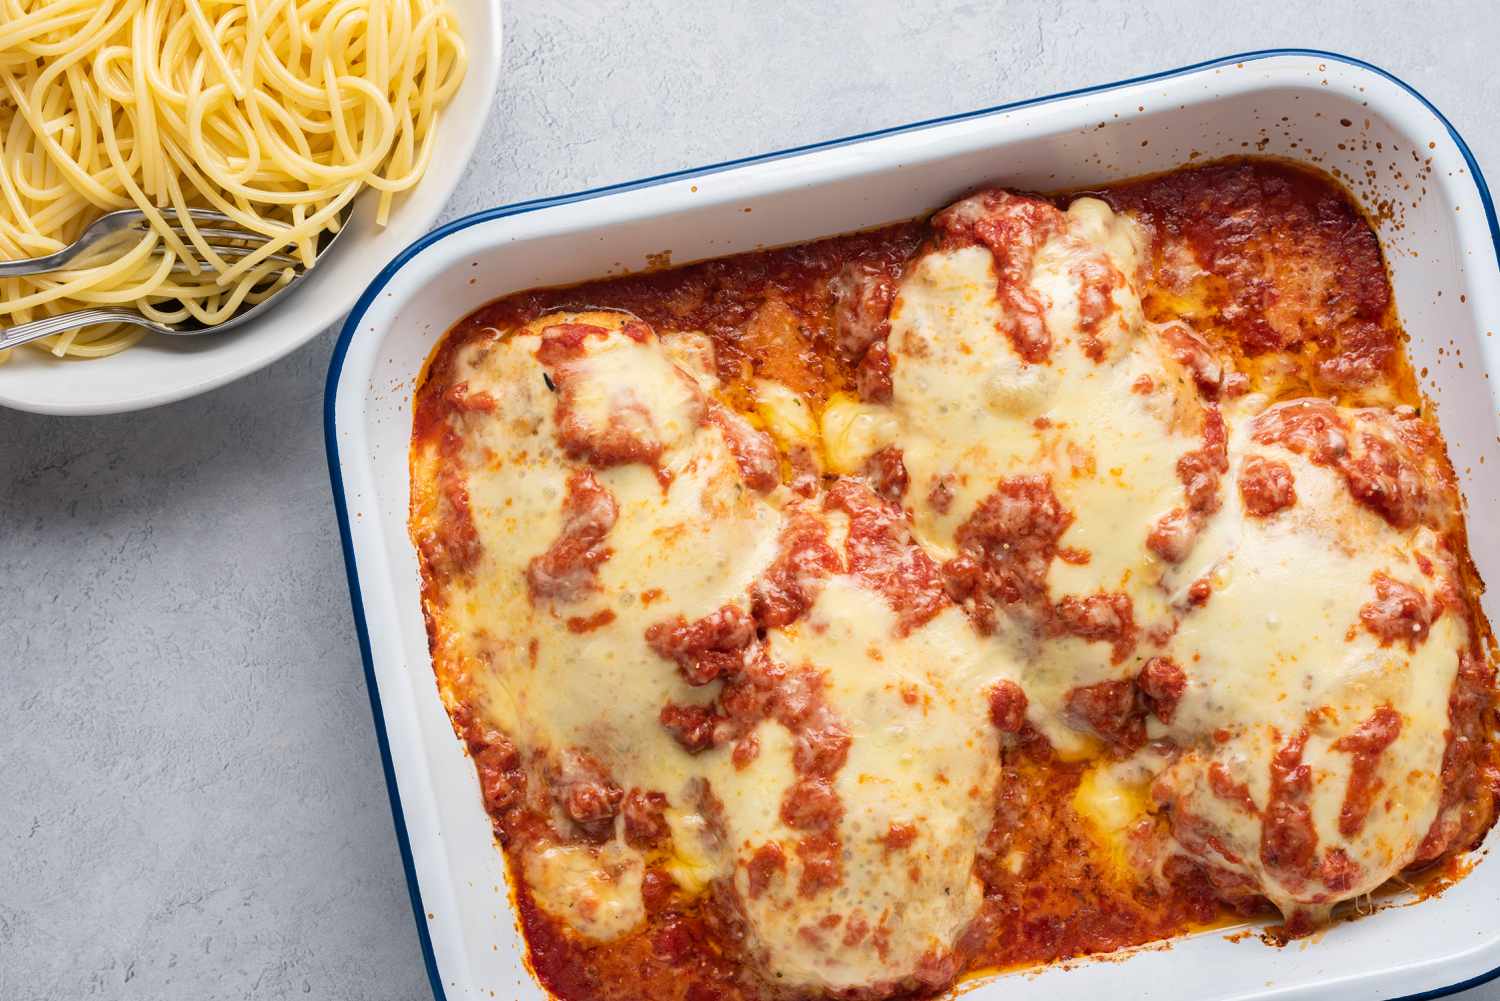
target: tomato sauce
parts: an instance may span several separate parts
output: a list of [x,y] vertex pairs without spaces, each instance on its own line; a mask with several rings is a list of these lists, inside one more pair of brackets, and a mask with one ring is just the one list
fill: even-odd
[[1243,159],[1170,172],[1094,192],[1117,210],[1132,213],[1154,231],[1150,284],[1143,304],[1149,319],[1183,319],[1238,361],[1238,367],[1274,397],[1325,396],[1353,406],[1366,401],[1420,403],[1415,382],[1401,347],[1403,339],[1378,238],[1345,189],[1320,172],[1282,161]]

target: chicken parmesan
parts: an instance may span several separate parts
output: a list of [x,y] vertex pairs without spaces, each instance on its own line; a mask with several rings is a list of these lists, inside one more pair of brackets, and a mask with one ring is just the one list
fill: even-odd
[[1324,927],[1344,903],[1421,872],[1452,872],[1495,819],[1494,669],[1454,471],[1408,365],[1377,236],[1333,180],[1290,163],[1250,159],[1217,163],[1092,191],[1043,196],[985,188],[915,222],[799,246],[497,299],[442,339],[416,389],[410,523],[437,682],[507,862],[533,972],[563,1001],[749,1001],[936,997],[964,976],[1138,945],[1241,915],[1265,915],[1285,938]]

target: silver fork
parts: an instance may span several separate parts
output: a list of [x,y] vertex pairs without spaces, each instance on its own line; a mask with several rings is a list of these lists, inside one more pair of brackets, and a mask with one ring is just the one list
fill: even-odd
[[[154,321],[134,310],[121,307],[88,308],[44,318],[0,330],[0,351],[50,335],[84,326],[107,323],[127,323],[164,335],[189,336],[222,332],[243,324],[262,312],[279,297],[303,280],[310,270],[297,258],[275,253],[266,259],[295,269],[293,278],[257,304],[243,304],[227,321],[207,326],[190,320],[170,325]],[[137,208],[113,211],[94,221],[74,243],[50,255],[21,261],[0,261],[0,278],[35,275],[87,264],[124,244],[131,236],[148,232],[151,224]],[[249,255],[266,242],[265,235],[243,228],[235,219],[215,211],[193,208],[188,213],[209,246],[222,257],[238,259]],[[316,264],[343,231],[351,210],[347,206],[340,215],[340,230],[320,233]],[[164,209],[163,214],[191,252],[194,248],[174,211]],[[172,270],[179,273],[190,270],[186,261],[177,261]],[[200,269],[213,270],[206,260],[197,259]]]

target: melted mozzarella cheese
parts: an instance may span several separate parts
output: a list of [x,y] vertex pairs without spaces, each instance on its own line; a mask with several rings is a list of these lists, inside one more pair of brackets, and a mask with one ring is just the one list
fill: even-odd
[[895,414],[887,407],[861,402],[850,394],[838,393],[829,399],[821,416],[820,427],[824,453],[828,468],[835,473],[849,475],[859,473],[869,457],[895,440],[900,433],[900,424]]
[[[1250,454],[1284,461],[1295,474],[1295,505],[1265,519],[1244,514],[1237,489],[1226,490],[1226,504],[1175,579],[1179,583],[1207,575],[1215,584],[1207,604],[1186,614],[1166,650],[1186,670],[1188,685],[1170,726],[1158,730],[1190,750],[1164,772],[1162,784],[1175,808],[1199,817],[1239,862],[1214,851],[1203,861],[1247,875],[1283,911],[1321,907],[1373,889],[1409,864],[1437,812],[1450,694],[1467,637],[1466,622],[1451,611],[1442,614],[1414,650],[1399,642],[1385,646],[1361,624],[1360,609],[1375,598],[1372,577],[1378,572],[1420,588],[1430,601],[1434,584],[1417,568],[1418,553],[1444,567],[1439,541],[1427,527],[1398,531],[1351,497],[1341,474],[1280,448],[1254,444],[1246,419],[1231,437],[1231,478]],[[1271,758],[1305,725],[1310,733],[1302,760],[1313,770],[1309,806],[1321,855],[1340,848],[1359,868],[1351,887],[1334,892],[1315,879],[1303,885],[1268,870],[1261,858],[1262,821],[1211,789],[1207,771],[1214,765],[1245,788],[1262,811],[1270,796]],[[1331,746],[1388,704],[1401,714],[1400,734],[1375,760],[1381,788],[1358,834],[1341,835],[1338,821],[1354,756]]]
[[[449,580],[440,642],[453,649],[435,651],[438,662],[464,665],[447,680],[471,692],[481,713],[525,749],[543,753],[581,747],[598,759],[622,787],[664,791],[675,805],[690,803],[689,786],[702,770],[661,725],[657,717],[664,703],[701,703],[713,693],[685,683],[672,664],[646,646],[645,629],[677,615],[695,619],[744,596],[774,555],[780,516],[745,486],[718,427],[687,425],[681,377],[655,343],[638,344],[620,335],[587,339],[588,359],[609,358],[612,365],[589,365],[584,399],[603,400],[624,385],[649,386],[650,417],[672,446],[662,455],[662,466],[675,475],[665,490],[653,469],[641,464],[618,465],[594,473],[618,503],[618,519],[605,540],[613,553],[598,569],[599,591],[562,609],[533,605],[526,586],[526,566],[558,537],[569,463],[555,445],[554,405],[534,356],[542,327],[565,319],[618,329],[623,318],[606,313],[547,319],[503,339],[464,350],[455,365],[472,392],[488,392],[503,403],[496,417],[472,420],[463,435],[466,484],[484,557],[474,573]],[[595,892],[610,881],[571,854],[568,863],[545,869],[556,891],[538,899],[542,906],[588,935],[573,906],[554,910],[547,902]],[[605,608],[615,619],[584,634],[568,629],[567,618],[586,618]],[[616,908],[613,928],[640,909]],[[786,779],[757,773],[753,776],[779,789]],[[614,850],[628,856],[636,851],[619,843]],[[762,797],[778,801],[779,791],[762,791]],[[695,869],[713,868],[699,858]]]
[[[797,863],[762,896],[747,901],[748,913],[773,950],[773,965],[794,982],[820,983],[840,990],[888,980],[913,970],[925,954],[945,954],[977,911],[983,890],[973,871],[976,852],[989,826],[999,768],[997,735],[988,722],[984,691],[1005,669],[1005,661],[987,650],[958,609],[950,608],[922,628],[897,639],[895,615],[882,597],[842,575],[829,581],[806,618],[769,636],[769,647],[783,662],[809,665],[826,677],[825,698],[853,737],[846,763],[837,775],[836,789],[846,811],[838,828],[843,848],[843,882],[836,888],[805,899],[796,892]],[[855,914],[884,931],[880,946],[871,933],[853,945],[841,940]],[[893,825],[915,831],[909,846],[888,849],[885,840]],[[840,921],[821,938],[798,933],[835,917]],[[742,868],[738,877],[742,889],[748,877]]]
[[683,371],[690,375],[704,391],[714,391],[720,384],[717,372],[716,350],[712,340],[700,331],[674,331],[661,334],[660,342],[669,359]]
[[766,379],[757,379],[754,384],[756,409],[767,429],[784,449],[789,450],[797,446],[816,447],[818,439],[818,425],[811,410],[800,394],[781,383]]
[[570,363],[574,373],[570,381],[573,390],[572,407],[582,426],[599,430],[621,425],[642,439],[658,441],[669,450],[694,435],[702,412],[696,404],[702,395],[695,382],[673,363],[657,343],[642,344],[630,337],[616,334],[606,338],[589,337],[587,351],[581,358]]
[[580,845],[553,845],[528,853],[523,863],[526,881],[538,906],[562,919],[583,937],[597,941],[609,941],[630,932],[645,919],[641,888],[644,869],[640,856],[617,842],[609,842],[600,848]]
[[1155,769],[1147,766],[1147,762],[1160,766],[1151,752],[1143,751],[1125,761],[1101,760],[1085,771],[1074,793],[1073,804],[1075,811],[1091,825],[1096,839],[1105,849],[1107,856],[1121,873],[1131,873],[1130,832],[1151,810],[1149,788]]
[[[1005,307],[997,297],[993,257],[983,246],[925,254],[903,282],[892,310],[890,350],[893,359],[894,415],[900,428],[889,440],[901,448],[912,486],[909,498],[919,539],[942,555],[953,556],[955,532],[1004,476],[1046,473],[1062,506],[1075,516],[1059,543],[1088,553],[1086,564],[1053,561],[1048,580],[1053,598],[1115,590],[1131,597],[1137,624],[1150,624],[1168,614],[1159,582],[1162,566],[1144,544],[1154,521],[1184,503],[1175,464],[1184,453],[1198,447],[1202,414],[1190,384],[1161,354],[1144,329],[1137,290],[1140,240],[1133,223],[1094,199],[1080,199],[1068,210],[1065,229],[1039,248],[1029,282],[1040,301],[1053,347],[1048,362],[1032,365],[1021,358],[1000,331]],[[1114,677],[1135,665],[1112,665],[1109,646],[1065,637],[1041,645],[1024,631],[1014,636],[1014,655],[1027,661],[1023,685],[1031,701],[1031,719],[1064,753],[1086,753],[1089,742],[1061,720],[1059,710],[1069,689]],[[1101,261],[1122,275],[1097,336],[1108,349],[1100,361],[1086,356],[1079,330],[1080,263]],[[933,483],[947,482],[953,498],[944,511],[924,500]]]
[[669,809],[664,814],[672,837],[671,853],[664,863],[664,867],[678,887],[690,896],[696,896],[706,890],[713,881],[729,874],[724,856],[717,841],[717,836],[702,813],[692,810]]

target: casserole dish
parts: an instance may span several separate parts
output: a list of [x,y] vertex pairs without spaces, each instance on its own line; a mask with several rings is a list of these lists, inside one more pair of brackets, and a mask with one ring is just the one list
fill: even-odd
[[[328,377],[327,426],[330,468],[344,536],[351,589],[400,839],[434,991],[440,996],[544,997],[527,972],[507,896],[503,864],[433,681],[419,602],[416,556],[407,536],[407,467],[412,391],[424,358],[448,326],[484,302],[517,289],[578,281],[672,257],[694,260],[876,226],[922,214],[983,183],[1045,190],[1095,184],[1245,151],[1303,159],[1341,178],[1375,217],[1423,389],[1435,402],[1470,506],[1491,502],[1498,486],[1483,457],[1494,425],[1487,379],[1497,309],[1495,221],[1487,190],[1463,143],[1434,109],[1406,86],[1367,64],[1315,51],[1245,55],[1108,87],[483,213],[452,224],[407,249],[378,276],[347,322]],[[1329,930],[1317,944],[1276,951],[1209,933],[1142,950],[1121,967],[1091,961],[980,982],[975,997],[1096,996],[1105,985],[1144,997],[1332,997],[1348,992],[1397,996],[1454,988],[1500,967],[1500,942],[1482,920],[1500,872],[1479,858],[1472,874],[1435,900]],[[1474,521],[1470,545],[1482,572],[1500,557],[1494,526]]]

